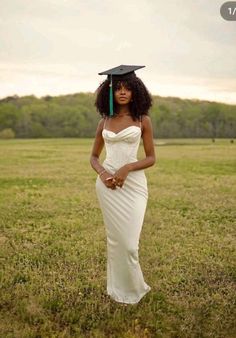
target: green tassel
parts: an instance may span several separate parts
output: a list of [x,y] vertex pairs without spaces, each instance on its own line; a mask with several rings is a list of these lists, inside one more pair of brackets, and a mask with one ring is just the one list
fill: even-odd
[[112,75],[111,78],[110,88],[109,97],[109,102],[110,116],[113,116],[113,97],[112,82]]

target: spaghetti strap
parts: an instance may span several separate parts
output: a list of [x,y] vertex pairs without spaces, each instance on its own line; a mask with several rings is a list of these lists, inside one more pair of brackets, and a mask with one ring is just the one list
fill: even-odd
[[107,118],[106,116],[105,119],[103,126],[103,130],[104,129],[106,124]]
[[140,129],[142,126],[142,115],[140,115],[139,117],[140,125]]

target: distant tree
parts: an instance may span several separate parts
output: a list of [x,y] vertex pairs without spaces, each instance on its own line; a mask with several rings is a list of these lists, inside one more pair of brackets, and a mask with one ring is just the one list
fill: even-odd
[[0,131],[0,139],[11,139],[15,138],[15,132],[10,128],[5,128],[7,129],[2,129],[4,130]]
[[[94,137],[97,124],[100,117],[94,105],[95,97],[95,93],[76,93],[69,95],[65,95],[53,96],[47,95],[41,98],[31,95],[20,97],[16,95],[6,97],[0,101],[0,131],[9,128],[14,131],[15,137],[22,138],[51,137]],[[235,138],[236,128],[236,106],[213,102],[196,100],[182,99],[174,97],[169,97],[153,96],[153,105],[149,112],[153,123],[153,134],[155,138],[200,137],[206,137],[210,138],[223,137]]]

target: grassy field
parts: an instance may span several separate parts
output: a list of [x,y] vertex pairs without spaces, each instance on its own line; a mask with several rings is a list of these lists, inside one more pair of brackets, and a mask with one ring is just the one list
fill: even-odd
[[[0,261],[1,265],[0,326],[1,337],[100,337],[132,338],[136,337],[211,338],[236,337],[235,319],[236,315],[235,287],[236,275],[235,226],[236,212],[236,144],[229,141],[216,139],[215,144],[210,140],[156,140],[157,164],[145,170],[148,181],[149,199],[140,241],[139,257],[145,280],[153,288],[138,304],[125,306],[110,299],[106,292],[106,238],[101,214],[95,192],[96,175],[89,163],[92,139],[36,139],[31,140],[0,140]],[[140,146],[139,157],[143,157],[143,150]]]

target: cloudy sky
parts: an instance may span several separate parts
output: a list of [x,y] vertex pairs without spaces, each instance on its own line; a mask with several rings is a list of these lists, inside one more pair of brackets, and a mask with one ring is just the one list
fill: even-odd
[[129,0],[123,1],[101,0],[0,0],[0,98],[10,95],[26,95],[33,94],[39,97],[47,94],[56,95],[80,92],[94,92],[104,78],[97,73],[122,64],[145,65],[146,67],[137,71],[137,75],[142,79],[152,94],[164,96],[177,96],[183,98],[192,98],[231,103],[236,103],[236,21],[226,21],[220,15],[220,8],[224,1],[216,0],[154,0]]

